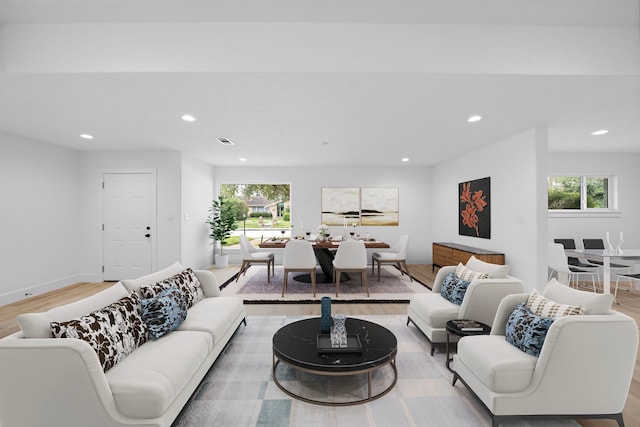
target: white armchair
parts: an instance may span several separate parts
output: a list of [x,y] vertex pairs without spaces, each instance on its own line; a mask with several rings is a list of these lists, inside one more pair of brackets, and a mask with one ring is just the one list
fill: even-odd
[[[492,416],[493,426],[497,427],[502,419],[525,417],[596,418],[608,418],[616,420],[620,427],[624,426],[622,413],[633,375],[638,344],[638,327],[633,319],[623,314],[610,310],[611,295],[574,290],[552,279],[542,295],[560,304],[582,305],[587,307],[586,314],[559,317],[550,326],[538,357],[530,355],[508,343],[505,338],[505,325],[515,306],[527,301],[528,294],[506,296],[501,302],[490,335],[463,337],[458,343],[457,354],[453,357],[454,386],[458,378],[479,399]],[[601,306],[594,311],[594,304]]]
[[[446,340],[446,321],[457,319],[472,319],[490,325],[492,324],[498,305],[504,296],[524,292],[524,287],[521,280],[507,275],[508,266],[485,263],[472,256],[465,266],[472,270],[492,274],[490,278],[473,280],[469,286],[460,305],[454,304],[441,296],[441,289],[442,283],[447,275],[456,270],[456,266],[447,266],[440,268],[436,276],[431,292],[422,293],[412,296],[407,310],[408,314],[407,325],[411,322],[422,331],[431,343],[431,355],[434,354],[435,344],[444,344]],[[458,337],[452,337],[453,343]]]

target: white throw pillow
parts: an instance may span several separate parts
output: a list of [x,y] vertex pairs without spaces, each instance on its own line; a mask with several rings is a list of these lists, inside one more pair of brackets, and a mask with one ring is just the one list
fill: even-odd
[[128,291],[135,291],[139,295],[141,295],[140,288],[144,285],[151,285],[180,273],[186,269],[178,262],[175,263],[156,272],[133,279],[121,280],[122,283]]
[[561,304],[566,304],[580,306],[585,306],[585,315],[598,315],[607,314],[611,307],[613,299],[613,294],[599,294],[591,292],[577,290],[558,282],[554,277],[547,285],[541,294],[551,300]]
[[466,267],[472,270],[479,272],[487,273],[493,278],[506,278],[510,269],[510,265],[503,265],[488,263],[478,259],[474,256],[471,256],[467,262]]
[[484,272],[475,271],[466,267],[460,262],[456,268],[455,275],[460,279],[471,282],[476,279],[484,279],[489,278],[489,274]]

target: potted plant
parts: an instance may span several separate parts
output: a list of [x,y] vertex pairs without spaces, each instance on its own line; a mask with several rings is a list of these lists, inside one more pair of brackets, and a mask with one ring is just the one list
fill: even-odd
[[228,266],[228,254],[223,254],[223,247],[227,244],[226,240],[237,227],[235,221],[235,215],[233,210],[225,209],[225,202],[223,198],[219,196],[218,200],[213,200],[209,211],[210,213],[207,222],[210,228],[210,232],[209,237],[213,240],[212,244],[215,245],[218,241],[220,244],[220,254],[214,257],[215,261],[215,265],[219,268],[224,268]]

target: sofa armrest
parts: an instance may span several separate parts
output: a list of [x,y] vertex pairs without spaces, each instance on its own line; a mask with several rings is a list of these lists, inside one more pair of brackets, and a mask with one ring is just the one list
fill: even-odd
[[447,275],[452,272],[456,272],[456,266],[444,266],[439,269],[434,280],[432,288],[432,292],[437,293],[441,293],[441,287],[442,283]]
[[221,295],[218,282],[214,274],[207,270],[193,270],[196,276],[200,282],[204,294],[206,298],[222,296]]
[[29,339],[22,338],[22,333],[17,333],[0,340],[0,379],[0,422],[4,425],[22,425],[27,426],[48,425],[47,414],[55,413],[58,420],[68,420],[67,424],[57,425],[113,425],[113,419],[123,418],[117,411],[111,390],[96,353],[87,342],[76,339],[33,338]]
[[525,303],[529,297],[529,293],[518,293],[505,296],[499,303],[492,326],[491,335],[505,335],[506,329],[506,323],[513,310],[518,304]]
[[466,292],[460,308],[459,314],[460,318],[472,319],[490,325],[494,324],[494,319],[499,305],[502,299],[507,295],[524,293],[524,284],[518,279],[508,276],[507,278],[501,279],[494,278],[480,279],[473,280],[469,286]]

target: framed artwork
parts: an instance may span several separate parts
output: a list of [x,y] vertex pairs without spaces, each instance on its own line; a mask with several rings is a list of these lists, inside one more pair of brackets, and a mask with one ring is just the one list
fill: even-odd
[[364,226],[399,226],[399,192],[398,188],[361,188],[361,224]]
[[344,226],[347,224],[360,223],[360,188],[346,187],[323,187],[321,190],[321,222],[329,226],[334,225]]
[[491,215],[490,210],[491,206],[490,199],[490,177],[459,183],[459,212],[458,216],[459,228],[459,235],[490,239],[491,237]]

